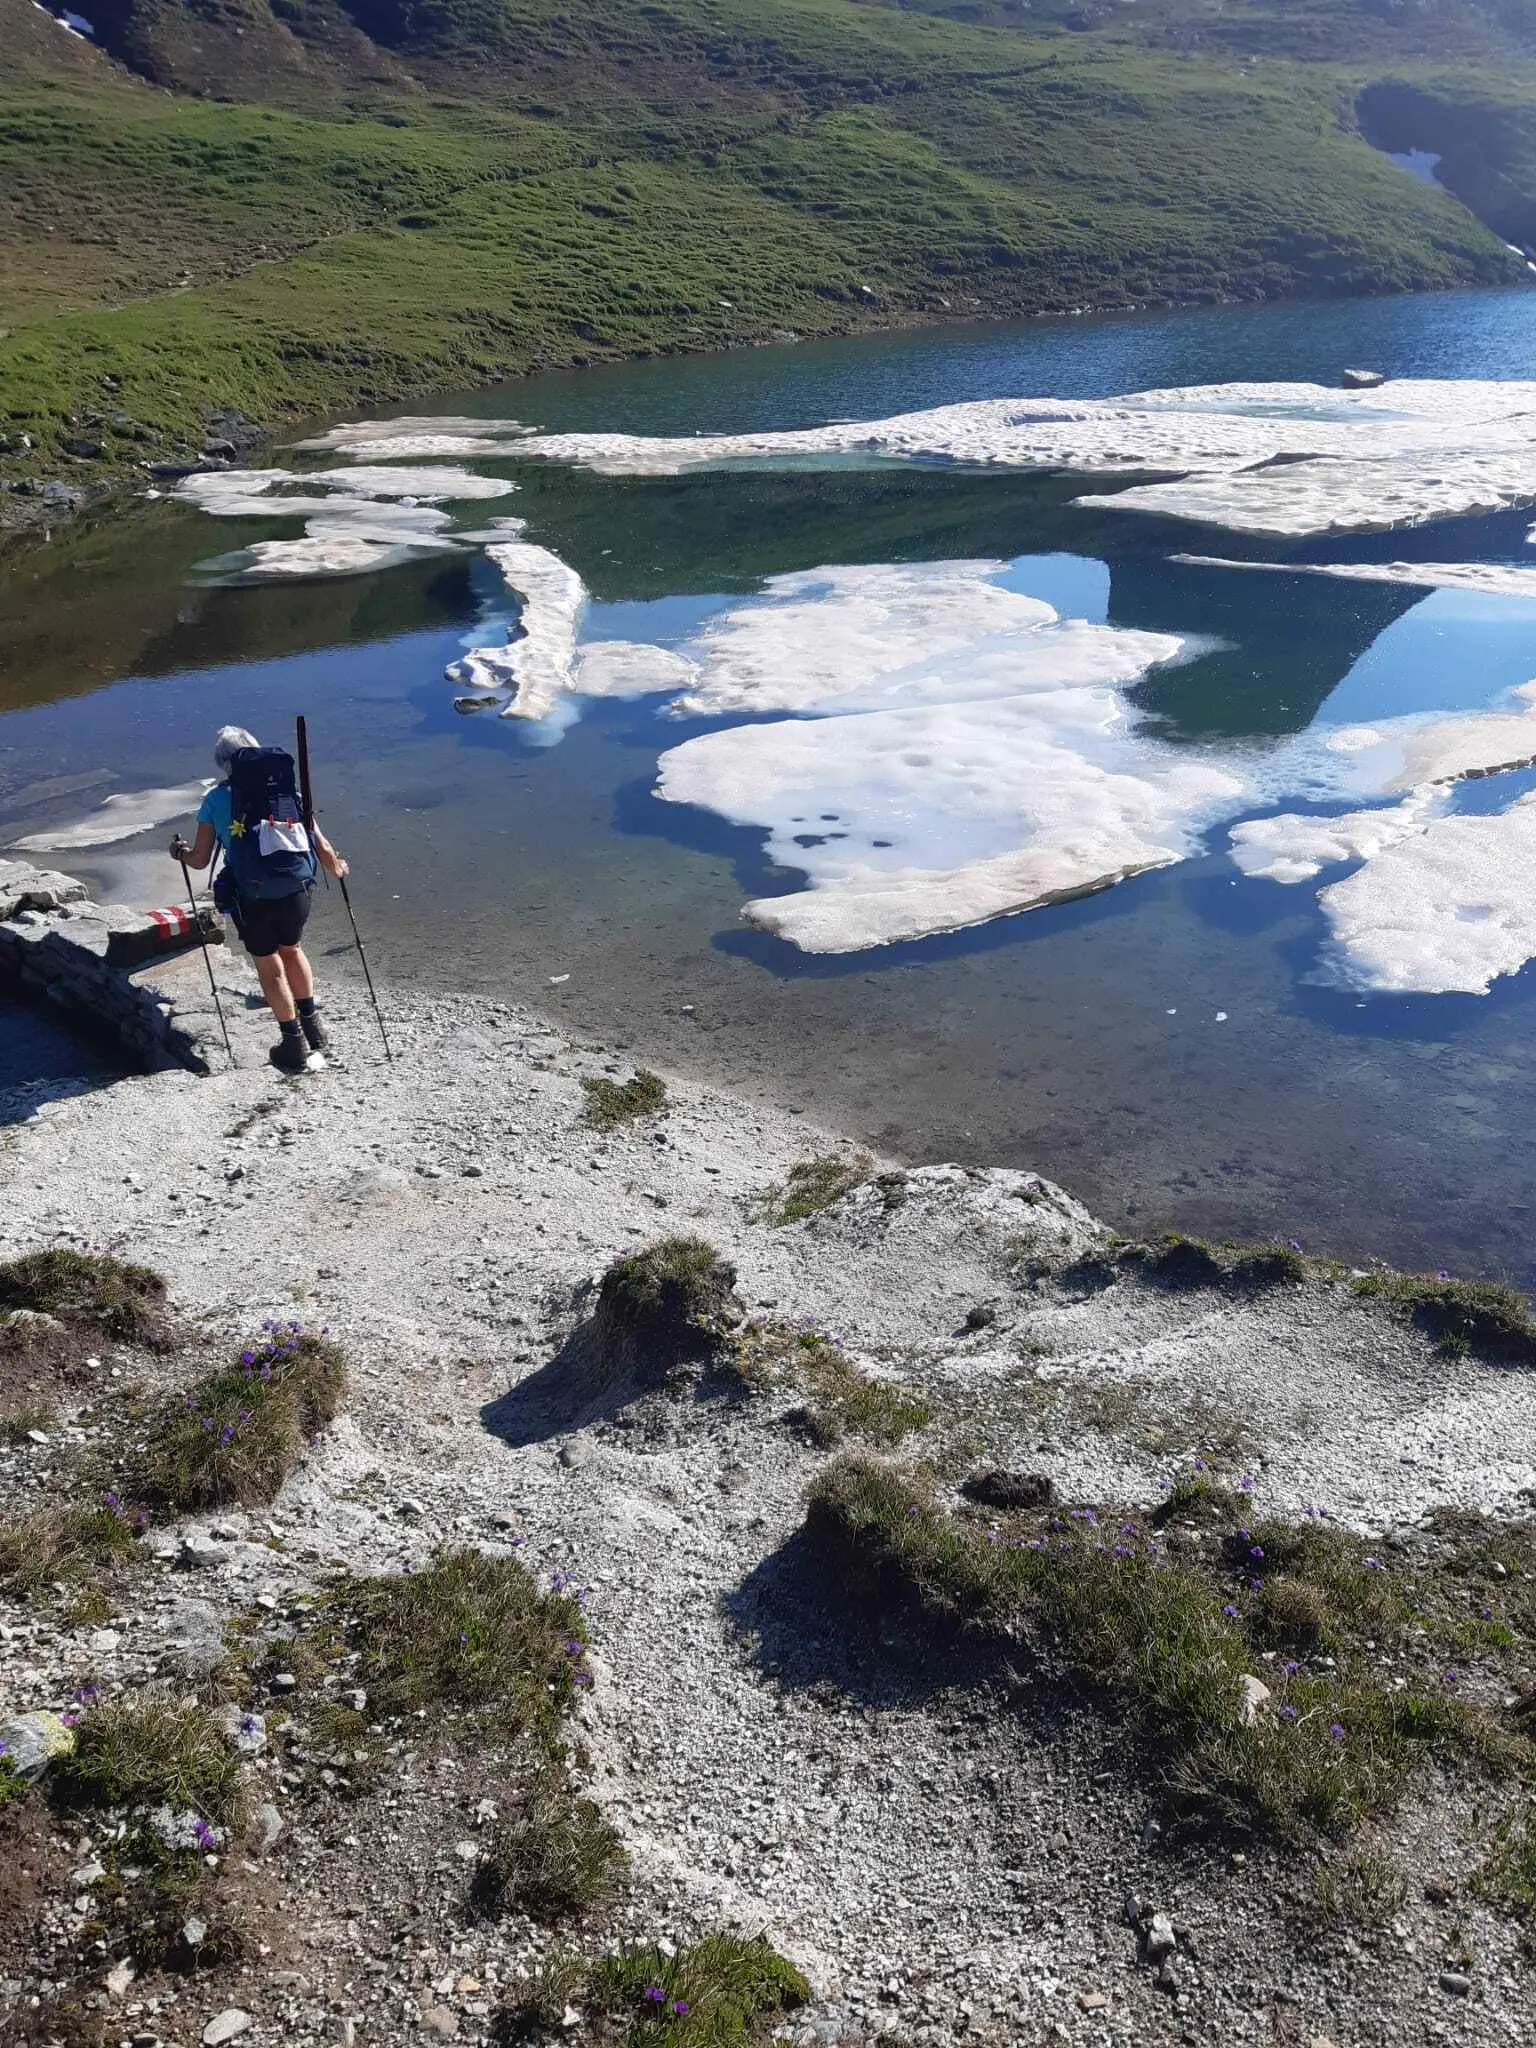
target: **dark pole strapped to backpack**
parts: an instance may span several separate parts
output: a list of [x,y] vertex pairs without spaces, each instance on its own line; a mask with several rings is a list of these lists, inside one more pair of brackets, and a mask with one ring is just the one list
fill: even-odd
[[[337,878],[350,923],[387,1061],[392,1064],[392,1055],[359,928],[352,908],[346,877],[339,874]],[[297,748],[301,805],[304,823],[313,844],[315,832],[315,816],[309,762],[306,718],[300,714],[297,719]]]
[[[208,945],[185,856],[178,851],[178,859],[183,875],[194,926],[198,934],[215,1008],[218,1016],[231,1068],[235,1065],[233,1050],[217,986]],[[178,850],[183,842],[178,838]]]

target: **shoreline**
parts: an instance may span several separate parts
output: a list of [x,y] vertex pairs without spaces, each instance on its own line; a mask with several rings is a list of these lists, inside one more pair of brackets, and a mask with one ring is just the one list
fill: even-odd
[[1479,280],[1432,290],[1351,294],[1220,293],[1188,298],[1160,297],[1116,303],[988,312],[978,301],[961,312],[915,307],[805,332],[775,325],[750,335],[696,344],[681,336],[668,344],[607,351],[548,352],[523,369],[505,369],[468,381],[404,382],[384,395],[375,388],[323,413],[288,409],[258,421],[221,402],[206,406],[206,441],[231,443],[231,453],[199,454],[189,443],[153,463],[136,460],[128,467],[68,457],[68,468],[55,477],[16,476],[17,456],[0,451],[0,550],[87,516],[108,514],[157,483],[249,465],[283,444],[280,435],[315,435],[344,420],[387,419],[415,403],[451,399],[455,393],[513,390],[543,375],[654,362],[709,358],[813,342],[851,341],[930,329],[1004,326],[1080,320],[1133,319],[1141,315],[1244,307],[1328,305],[1399,298],[1460,296],[1496,289],[1524,289],[1518,282],[1501,287]]

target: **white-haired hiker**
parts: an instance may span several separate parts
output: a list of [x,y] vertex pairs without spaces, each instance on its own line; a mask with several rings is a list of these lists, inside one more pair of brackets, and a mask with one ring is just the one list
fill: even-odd
[[302,1072],[312,1051],[322,1050],[329,1040],[315,1000],[313,972],[300,942],[310,911],[317,859],[336,878],[348,874],[348,866],[317,828],[306,828],[300,812],[292,757],[279,748],[264,748],[243,728],[224,726],[217,735],[213,754],[220,779],[205,793],[197,815],[196,835],[190,847],[178,834],[170,849],[173,857],[199,869],[207,868],[216,846],[223,850],[225,865],[215,884],[215,906],[230,915],[257,971],[263,993],[280,1027],[280,1039],[268,1056],[281,1071]]

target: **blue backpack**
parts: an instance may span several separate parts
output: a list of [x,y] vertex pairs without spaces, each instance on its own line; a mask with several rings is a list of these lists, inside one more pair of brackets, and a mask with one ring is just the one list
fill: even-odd
[[316,878],[317,862],[301,813],[294,758],[279,747],[250,747],[235,752],[230,764],[231,828],[225,868],[239,896],[250,901],[281,900],[311,886]]

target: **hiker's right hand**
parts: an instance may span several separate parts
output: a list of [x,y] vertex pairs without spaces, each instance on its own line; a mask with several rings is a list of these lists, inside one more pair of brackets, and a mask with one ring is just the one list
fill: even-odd
[[189,843],[178,833],[173,839],[169,849],[171,857],[179,862],[185,861],[192,851]]

